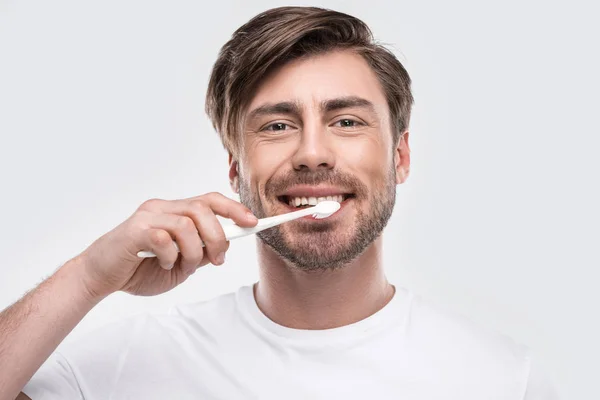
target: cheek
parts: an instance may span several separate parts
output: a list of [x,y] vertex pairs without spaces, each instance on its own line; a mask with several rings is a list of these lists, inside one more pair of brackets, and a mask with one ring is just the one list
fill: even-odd
[[251,186],[262,185],[271,177],[277,173],[291,157],[283,147],[265,143],[255,143],[249,145],[245,150],[245,158],[244,169],[246,172],[245,177]]
[[386,144],[371,138],[366,138],[363,140],[357,140],[345,143],[342,147],[339,156],[343,161],[343,165],[348,165],[354,172],[359,174],[361,179],[368,185],[372,179],[377,179],[381,176],[387,176],[388,171],[391,162],[392,152],[387,148]]

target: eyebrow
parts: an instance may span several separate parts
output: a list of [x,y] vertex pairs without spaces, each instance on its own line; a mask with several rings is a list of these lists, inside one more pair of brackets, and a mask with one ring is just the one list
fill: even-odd
[[349,96],[347,97],[342,97],[329,100],[326,100],[321,103],[321,110],[325,112],[329,112],[347,108],[363,108],[375,114],[376,114],[375,107],[373,103],[366,99],[360,97],[354,96]]
[[[330,112],[348,108],[363,108],[372,113],[377,114],[375,107],[371,101],[357,96],[346,96],[322,101],[320,107],[322,112]],[[286,101],[287,102],[271,103],[264,104],[251,111],[248,115],[248,119],[251,120],[263,116],[278,114],[285,114],[300,118],[302,111],[302,107],[298,102]]]
[[299,104],[294,102],[282,102],[278,103],[272,104],[271,103],[262,105],[259,107],[251,111],[247,118],[251,120],[261,116],[279,114],[284,114],[293,115],[296,117],[300,117],[301,113],[301,108]]

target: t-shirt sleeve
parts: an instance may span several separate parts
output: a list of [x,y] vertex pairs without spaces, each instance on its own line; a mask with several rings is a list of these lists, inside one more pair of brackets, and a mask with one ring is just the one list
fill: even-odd
[[27,384],[22,391],[24,393],[33,400],[43,400],[74,399],[83,400],[79,386],[71,367],[65,357],[58,352],[54,352],[38,370]]
[[531,362],[527,384],[526,394],[525,392],[524,400],[559,400],[559,397],[555,387],[537,361],[534,356]]
[[40,368],[26,385],[22,391],[33,400],[76,399],[85,400],[110,398],[131,345],[135,342],[145,327],[149,317],[143,316],[130,318],[107,325],[88,333],[84,336],[75,340],[62,344]]

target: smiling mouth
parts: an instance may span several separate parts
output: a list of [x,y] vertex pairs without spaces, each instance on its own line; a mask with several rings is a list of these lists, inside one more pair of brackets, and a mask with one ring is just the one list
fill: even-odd
[[355,197],[355,195],[350,193],[345,194],[341,194],[328,196],[318,197],[289,196],[285,195],[277,197],[279,201],[289,206],[297,208],[303,208],[307,207],[314,206],[323,201],[335,201],[341,204],[346,201]]

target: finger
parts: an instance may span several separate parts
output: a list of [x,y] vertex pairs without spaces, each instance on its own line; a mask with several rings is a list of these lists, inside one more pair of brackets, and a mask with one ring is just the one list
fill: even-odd
[[214,213],[223,217],[231,219],[239,226],[248,227],[255,226],[258,221],[256,217],[246,206],[219,193],[215,192],[180,200],[171,200],[151,199],[144,202],[137,210],[148,211],[155,213],[165,213],[186,215],[189,210],[189,204],[199,202],[206,205],[213,210]]
[[238,226],[250,227],[255,226],[258,220],[246,206],[219,193],[214,192],[198,196],[185,199],[159,203],[152,203],[161,207],[162,211],[177,214],[185,214],[190,204],[200,203],[209,207],[215,214],[233,220]]
[[220,263],[216,264],[218,263],[211,262],[213,261],[207,257],[209,256],[205,256],[205,260],[203,260],[200,266],[202,266],[206,264],[206,263],[210,263],[217,266],[222,265],[225,263],[227,256],[227,252],[230,246],[230,242],[226,240],[224,249],[222,252],[222,256],[223,256],[221,260],[219,260]]
[[171,243],[174,238],[180,250],[181,257],[179,265],[184,273],[188,274],[194,271],[200,263],[204,256],[204,252],[198,231],[194,222],[191,218],[183,215],[167,214],[160,214],[148,213],[145,217],[150,227],[155,228],[162,229],[168,232],[171,237]]
[[157,257],[158,262],[162,269],[168,270],[172,269],[179,255],[173,243],[172,238],[170,233],[162,229],[149,228],[145,230],[136,244],[140,250],[151,250]]
[[223,228],[219,222],[214,212],[208,206],[201,202],[195,202],[189,204],[188,214],[196,225],[202,241],[205,245],[205,254],[213,265],[218,265],[223,264],[228,245]]
[[200,201],[208,206],[216,214],[234,221],[237,225],[245,227],[252,227],[256,225],[258,221],[257,217],[253,214],[251,210],[244,205],[217,192],[214,192],[203,195],[198,198],[194,198],[190,201]]
[[[223,229],[212,210],[202,202],[180,204],[182,215],[172,214],[159,214],[149,213],[151,220],[151,226],[165,229],[173,234],[182,254],[181,267],[184,272],[188,273],[202,262],[203,256],[207,256],[211,263],[215,265],[221,265],[224,261],[227,243]],[[174,209],[173,204],[166,208]],[[203,250],[201,241],[206,246]]]

